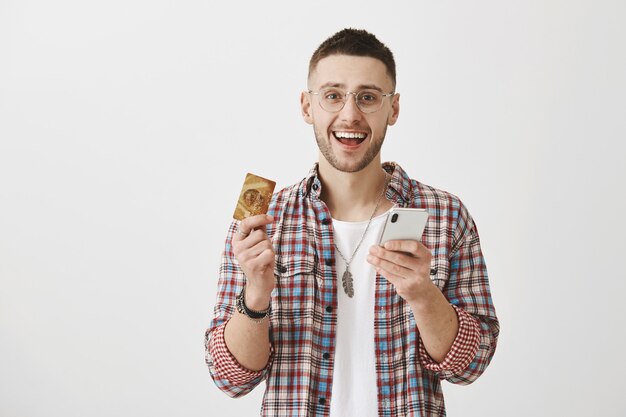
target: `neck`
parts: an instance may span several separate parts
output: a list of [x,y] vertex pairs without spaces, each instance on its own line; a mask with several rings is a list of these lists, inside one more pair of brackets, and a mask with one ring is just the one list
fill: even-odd
[[[375,158],[365,169],[357,172],[342,172],[333,167],[320,155],[318,172],[322,183],[321,199],[325,202],[330,211],[332,218],[343,221],[365,221],[370,219],[373,211],[382,193],[386,192],[387,175],[381,166],[380,157]],[[383,196],[374,216],[387,211],[393,204]]]

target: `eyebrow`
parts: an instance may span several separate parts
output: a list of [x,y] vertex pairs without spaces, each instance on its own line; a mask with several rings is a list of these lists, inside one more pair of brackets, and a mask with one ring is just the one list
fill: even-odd
[[[383,90],[379,87],[373,84],[363,84],[356,87],[356,91],[360,91],[364,89],[369,89],[378,91],[382,93],[383,93]],[[333,82],[328,82],[319,87],[320,91],[321,90],[325,88],[329,88],[329,87],[346,89],[346,88],[345,84]]]

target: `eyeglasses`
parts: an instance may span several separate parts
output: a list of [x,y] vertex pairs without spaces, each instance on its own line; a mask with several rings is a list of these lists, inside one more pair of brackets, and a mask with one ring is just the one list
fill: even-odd
[[336,88],[326,88],[316,92],[308,90],[308,93],[319,96],[319,101],[321,108],[328,112],[339,112],[344,106],[347,101],[349,95],[354,95],[356,104],[360,111],[364,113],[372,113],[378,111],[382,106],[384,97],[395,96],[394,92],[384,94],[379,91],[368,89],[357,92],[345,92]]

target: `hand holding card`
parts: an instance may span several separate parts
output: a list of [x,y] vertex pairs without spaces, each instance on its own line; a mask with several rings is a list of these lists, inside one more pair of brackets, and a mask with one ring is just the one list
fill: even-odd
[[246,278],[245,304],[250,308],[261,311],[268,306],[271,293],[275,285],[274,271],[275,265],[275,255],[272,244],[265,231],[265,226],[273,221],[272,217],[266,215],[275,185],[273,181],[248,173],[245,180],[233,217],[239,221],[237,232],[233,236],[233,252]]

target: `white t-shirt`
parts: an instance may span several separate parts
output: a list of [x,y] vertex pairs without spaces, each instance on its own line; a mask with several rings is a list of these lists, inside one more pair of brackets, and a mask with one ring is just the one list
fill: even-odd
[[[337,330],[330,411],[332,417],[348,416],[373,417],[378,416],[374,323],[375,301],[375,269],[366,260],[370,247],[378,243],[388,212],[374,217],[361,245],[350,263],[350,271],[353,277],[354,296],[350,299],[343,290],[342,277],[347,266],[340,255],[336,252],[337,281],[338,291]],[[334,237],[335,243],[345,258],[349,260],[364,232],[368,222],[346,222],[333,219]]]

